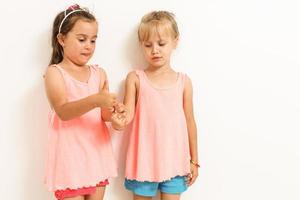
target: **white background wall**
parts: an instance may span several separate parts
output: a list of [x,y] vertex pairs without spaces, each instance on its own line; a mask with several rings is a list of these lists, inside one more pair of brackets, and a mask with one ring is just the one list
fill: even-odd
[[[99,20],[100,29],[97,47],[92,63],[98,63],[105,68],[110,80],[111,90],[123,94],[123,82],[127,73],[135,67],[143,64],[136,37],[136,27],[142,15],[154,9],[165,9],[176,13],[181,33],[180,44],[174,55],[173,65],[176,70],[187,72],[193,81],[195,114],[198,126],[200,159],[202,167],[198,181],[182,196],[182,200],[267,200],[299,200],[300,160],[300,71],[299,67],[300,43],[300,3],[296,0],[254,0],[250,1],[234,0],[206,0],[200,1],[148,0],[108,1],[77,1],[81,4],[90,8]],[[46,1],[35,0],[1,2],[0,16],[1,26],[0,37],[1,41],[0,50],[1,72],[0,87],[1,91],[0,140],[1,170],[0,199],[28,200],[53,199],[53,195],[46,191],[43,181],[46,146],[46,127],[48,104],[45,96],[42,75],[49,61],[51,51],[50,44],[50,35],[52,22],[57,12],[75,2],[58,0]],[[120,169],[120,178],[112,179],[106,194],[106,200],[129,200],[131,195],[123,188],[124,152],[126,145],[125,134],[113,133],[113,142]]]

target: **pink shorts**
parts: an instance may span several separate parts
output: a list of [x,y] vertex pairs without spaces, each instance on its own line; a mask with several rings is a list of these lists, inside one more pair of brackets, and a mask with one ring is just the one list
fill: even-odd
[[57,199],[58,200],[64,200],[64,198],[76,197],[77,196],[89,195],[95,192],[96,191],[96,187],[103,187],[109,184],[108,180],[107,179],[105,180],[100,182],[95,186],[79,188],[80,189],[70,189],[68,188],[64,190],[57,190],[54,192]]

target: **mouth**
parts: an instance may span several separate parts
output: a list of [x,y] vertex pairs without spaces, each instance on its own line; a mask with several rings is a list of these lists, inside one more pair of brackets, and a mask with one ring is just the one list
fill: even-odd
[[87,57],[91,56],[91,53],[81,53],[82,56]]
[[162,57],[152,57],[152,60],[156,61],[162,59]]

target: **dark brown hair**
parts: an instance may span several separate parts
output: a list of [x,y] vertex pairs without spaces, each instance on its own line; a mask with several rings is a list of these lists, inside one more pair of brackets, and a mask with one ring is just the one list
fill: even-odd
[[[75,24],[78,20],[83,20],[92,22],[96,21],[96,18],[86,9],[80,8],[80,6],[76,4],[77,5],[70,6],[68,9],[57,14],[53,23],[52,34],[51,43],[52,41],[52,47],[53,49],[51,58],[50,63],[50,65],[60,63],[63,59],[63,49],[61,45],[59,43],[57,37],[58,34],[66,35],[71,31]],[[62,22],[62,21],[67,14],[75,10],[79,10],[76,12],[74,12],[67,16],[63,23]],[[61,27],[60,33],[59,34],[59,29],[60,25]]]

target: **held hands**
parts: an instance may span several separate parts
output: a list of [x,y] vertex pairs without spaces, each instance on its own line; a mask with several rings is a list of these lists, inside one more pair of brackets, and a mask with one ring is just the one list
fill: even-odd
[[116,103],[114,106],[114,110],[111,117],[112,127],[117,130],[123,130],[127,123],[127,114],[126,107],[121,103]]
[[110,110],[108,111],[113,111],[114,106],[117,102],[116,101],[116,95],[112,93],[109,93],[108,86],[108,82],[109,81],[105,80],[103,88],[96,94],[96,103],[97,107],[101,107],[102,108]]
[[102,108],[103,109],[107,109],[110,113],[111,111],[111,120],[113,128],[117,130],[122,130],[125,126],[127,123],[126,117],[127,115],[126,109],[124,105],[116,100],[116,95],[112,93],[109,93],[108,85],[108,81],[106,80],[102,88],[96,96],[96,104],[97,106]]
[[95,95],[97,95],[97,106],[102,108],[103,109],[107,109],[111,114],[111,120],[113,128],[117,130],[123,130],[127,123],[127,112],[125,107],[122,103],[118,102],[117,102],[115,94],[110,93],[106,91],[102,91]]

